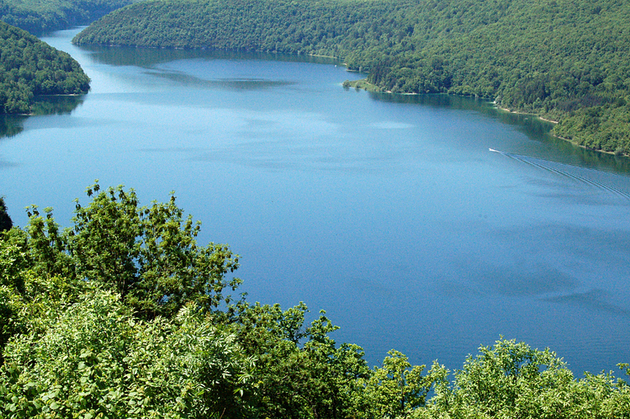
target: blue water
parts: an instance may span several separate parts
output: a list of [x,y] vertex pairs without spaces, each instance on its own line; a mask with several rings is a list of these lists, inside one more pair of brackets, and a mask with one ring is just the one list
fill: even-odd
[[97,178],[102,185],[125,185],[136,189],[144,203],[167,200],[169,192],[175,190],[179,205],[203,223],[201,242],[228,243],[242,258],[239,273],[249,300],[290,306],[304,300],[315,314],[322,308],[341,329],[335,334],[337,341],[361,344],[370,363],[377,364],[392,347],[403,352],[415,363],[429,364],[436,359],[450,368],[460,368],[467,354],[475,354],[480,344],[490,345],[502,335],[556,351],[576,373],[614,369],[617,362],[630,362],[630,289],[628,283],[630,186],[628,160],[589,152],[548,136],[550,125],[526,116],[504,114],[483,101],[443,96],[398,96],[343,90],[341,82],[362,77],[331,61],[256,54],[105,48],[78,48],[68,43],[75,31],[63,31],[43,40],[74,55],[92,79],[92,92],[82,97],[61,99],[60,111],[43,107],[42,116],[5,118],[0,143],[0,194],[4,195],[15,223],[26,224],[25,205],[54,206],[56,219],[68,226],[76,197],[87,203],[84,191]]

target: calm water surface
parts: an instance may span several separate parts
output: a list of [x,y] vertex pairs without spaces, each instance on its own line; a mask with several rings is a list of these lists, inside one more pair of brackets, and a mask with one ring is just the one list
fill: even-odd
[[58,220],[66,226],[72,214],[74,197],[86,202],[84,189],[98,178],[102,185],[124,185],[135,188],[145,203],[168,200],[168,192],[175,190],[180,206],[203,222],[203,241],[227,242],[243,259],[239,273],[250,301],[278,302],[287,307],[304,300],[314,313],[323,308],[341,329],[335,338],[364,346],[370,364],[377,364],[392,347],[404,352],[415,363],[431,363],[435,358],[451,368],[460,368],[466,355],[494,342],[501,335],[557,351],[576,372],[615,369],[616,362],[630,362],[630,289],[628,285],[630,185],[627,160],[590,153],[547,136],[548,125],[531,118],[500,113],[484,102],[451,97],[375,95],[341,88],[341,81],[360,77],[331,62],[301,61],[291,57],[163,50],[77,48],[68,43],[75,31],[65,31],[43,40],[73,54],[93,80],[89,95],[41,102],[40,111],[45,116],[6,118],[0,121],[0,187],[16,224],[26,225],[25,205],[53,206]]

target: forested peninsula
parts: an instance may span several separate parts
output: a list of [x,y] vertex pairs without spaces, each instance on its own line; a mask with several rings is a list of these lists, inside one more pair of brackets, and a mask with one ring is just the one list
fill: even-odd
[[19,1],[13,0],[0,0],[0,21],[13,25],[34,34],[39,34],[80,25],[85,25],[120,7],[130,4],[131,0],[23,0]]
[[630,155],[630,3],[619,0],[545,0],[534,2],[523,0],[321,0],[151,0],[123,8],[97,21],[75,38],[75,43],[125,46],[234,49],[334,56],[345,62],[349,69],[368,73],[367,80],[375,89],[397,93],[445,93],[476,96],[496,102],[498,106],[514,111],[532,113],[558,122],[552,133],[587,148]]
[[[76,200],[73,222],[65,229],[56,223],[51,209],[28,208],[29,221],[24,229],[6,224],[0,231],[0,418],[330,418],[436,418],[551,418],[558,419],[627,418],[630,414],[629,365],[620,365],[624,379],[605,372],[577,377],[551,349],[536,350],[526,344],[500,338],[493,346],[481,346],[477,355],[466,358],[461,369],[452,373],[435,361],[430,368],[412,365],[404,354],[391,350],[380,366],[368,367],[362,348],[354,344],[338,344],[333,338],[336,327],[323,311],[307,323],[308,309],[302,302],[291,308],[247,302],[246,296],[232,296],[242,281],[233,275],[241,262],[227,245],[197,243],[200,226],[177,205],[173,194],[167,202],[142,206],[135,191],[121,187],[102,189],[97,183],[87,188],[87,200]],[[7,211],[0,198],[0,213]]]
[[57,50],[41,41],[34,36],[23,30],[0,21],[0,114],[30,114],[35,96],[44,95],[77,94],[86,93],[89,89],[89,79],[78,64],[69,54]]
[[30,33],[37,34],[89,23],[111,11],[131,3],[131,0],[48,0],[44,1],[34,0],[0,0],[0,114],[27,114],[32,112],[34,97],[44,95],[85,94],[89,89],[89,79],[77,62],[66,53],[58,51],[42,42]]

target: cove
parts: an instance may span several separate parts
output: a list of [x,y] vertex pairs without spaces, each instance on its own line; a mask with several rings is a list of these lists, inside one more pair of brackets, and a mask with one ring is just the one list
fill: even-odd
[[84,189],[99,178],[101,185],[125,185],[136,189],[143,202],[164,201],[175,190],[179,205],[203,223],[201,242],[228,243],[242,258],[238,275],[250,302],[279,303],[285,308],[304,300],[314,314],[321,308],[341,329],[333,335],[339,341],[362,345],[371,364],[378,363],[392,347],[408,355],[414,363],[429,364],[436,359],[450,368],[460,368],[467,354],[476,354],[479,344],[490,345],[501,336],[558,352],[576,373],[615,369],[615,363],[630,361],[630,290],[628,286],[630,185],[627,159],[593,153],[549,136],[549,125],[530,116],[506,114],[479,100],[444,96],[397,96],[342,89],[343,80],[362,77],[329,60],[227,52],[74,47],[69,42],[76,31],[63,31],[42,39],[75,57],[93,81],[90,93],[75,100],[42,101],[40,116],[5,119],[0,142],[1,190],[16,225],[26,225],[25,205],[51,206],[59,223],[68,226],[75,197],[86,203]]

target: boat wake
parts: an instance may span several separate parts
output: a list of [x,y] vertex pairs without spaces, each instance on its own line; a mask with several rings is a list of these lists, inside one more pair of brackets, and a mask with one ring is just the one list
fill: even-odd
[[509,158],[534,167],[541,169],[559,176],[565,177],[577,182],[585,184],[620,197],[626,200],[630,201],[630,194],[604,184],[582,176],[571,173],[567,171],[550,167],[551,162],[548,162],[544,160],[529,158],[525,156],[503,152],[489,147],[490,152],[497,153]]

